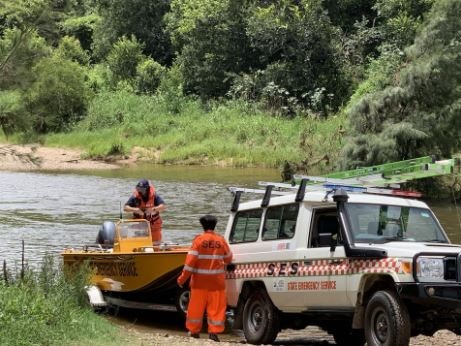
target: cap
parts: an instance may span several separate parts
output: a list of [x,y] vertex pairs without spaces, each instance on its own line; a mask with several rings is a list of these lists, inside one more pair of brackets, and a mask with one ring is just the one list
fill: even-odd
[[149,187],[149,183],[147,179],[143,179],[139,180],[139,181],[136,186],[138,188],[147,188]]

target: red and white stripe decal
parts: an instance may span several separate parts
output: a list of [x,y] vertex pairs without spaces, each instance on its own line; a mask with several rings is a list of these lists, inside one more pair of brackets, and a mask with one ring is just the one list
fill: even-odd
[[400,274],[404,273],[399,260],[394,258],[387,258],[383,259],[351,259],[299,261],[287,262],[263,262],[255,263],[237,264],[234,272],[227,272],[226,279],[256,278],[265,277],[296,277],[317,276],[340,275],[366,274],[371,273],[395,273]]

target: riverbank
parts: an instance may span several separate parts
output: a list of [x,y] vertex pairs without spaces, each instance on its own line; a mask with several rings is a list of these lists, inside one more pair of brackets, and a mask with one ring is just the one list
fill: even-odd
[[116,169],[123,165],[135,164],[136,160],[135,156],[127,155],[110,161],[93,160],[83,158],[83,152],[75,149],[69,149],[46,147],[35,144],[22,145],[12,144],[0,144],[0,170],[17,171],[50,170],[50,171],[65,170],[79,170]]

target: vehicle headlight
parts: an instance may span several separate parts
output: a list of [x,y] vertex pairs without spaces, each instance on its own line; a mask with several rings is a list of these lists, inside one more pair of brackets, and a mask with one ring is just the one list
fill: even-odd
[[418,257],[416,264],[416,275],[419,281],[428,282],[435,282],[444,281],[444,262],[443,258],[437,257]]

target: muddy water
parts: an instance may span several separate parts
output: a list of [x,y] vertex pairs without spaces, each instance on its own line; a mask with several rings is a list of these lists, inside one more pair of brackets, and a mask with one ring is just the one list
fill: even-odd
[[120,208],[127,200],[139,178],[144,177],[151,179],[156,187],[158,193],[166,202],[168,209],[163,215],[164,223],[164,240],[177,243],[189,243],[196,233],[200,232],[201,228],[197,219],[206,212],[218,215],[218,231],[224,231],[232,198],[226,187],[233,185],[244,186],[260,180],[279,180],[278,171],[266,169],[232,169],[193,167],[157,166],[151,165],[132,169],[124,169],[108,171],[52,173],[24,173],[0,172],[0,262],[6,261],[9,267],[21,264],[21,243],[25,242],[25,259],[30,264],[38,263],[46,253],[58,254],[65,247],[94,242],[99,228],[104,220],[118,220],[120,213]]

